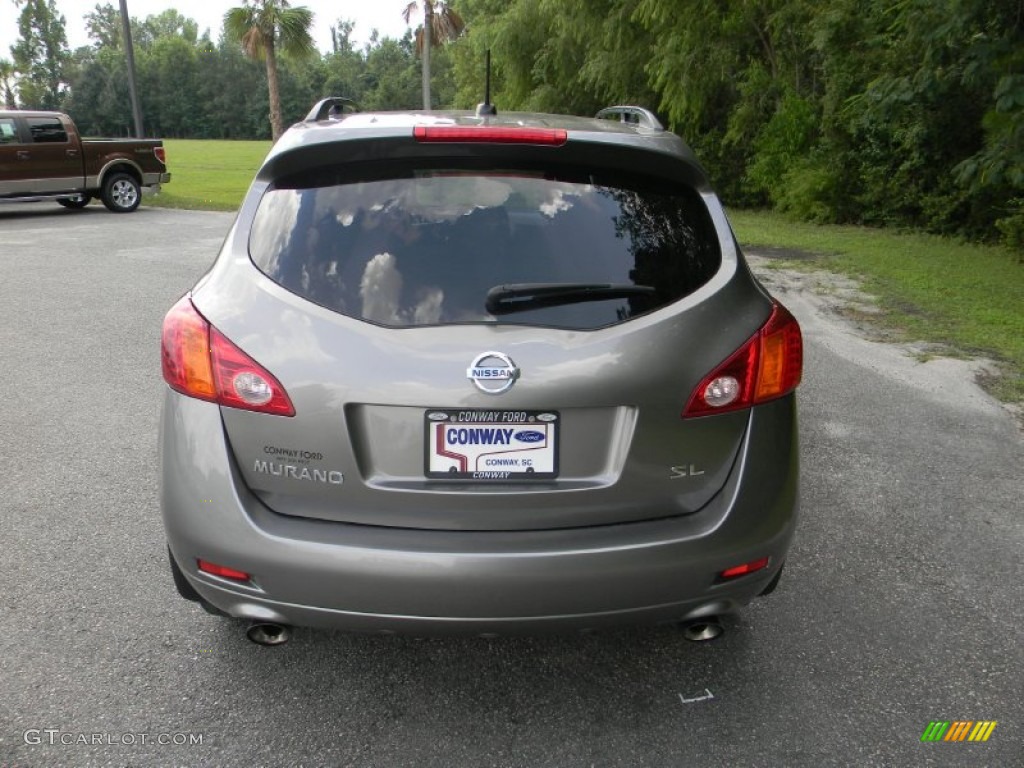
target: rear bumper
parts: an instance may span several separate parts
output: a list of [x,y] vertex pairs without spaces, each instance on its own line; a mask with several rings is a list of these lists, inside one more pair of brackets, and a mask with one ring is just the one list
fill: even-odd
[[158,187],[162,184],[169,183],[171,179],[171,175],[168,171],[163,173],[143,173],[142,186],[149,187]]
[[[169,546],[184,575],[207,601],[235,617],[361,631],[509,633],[576,629],[615,624],[680,620],[737,610],[762,591],[782,565],[797,521],[798,473],[795,404],[792,396],[754,409],[744,442],[725,488],[702,510],[687,516],[645,522],[563,530],[500,532],[429,531],[354,525],[287,517],[271,512],[246,490],[229,455],[217,406],[167,391],[161,433],[161,503]],[[198,557],[253,574],[252,584],[241,585],[196,571]],[[715,583],[717,572],[766,555],[772,558],[768,569],[724,584]]]

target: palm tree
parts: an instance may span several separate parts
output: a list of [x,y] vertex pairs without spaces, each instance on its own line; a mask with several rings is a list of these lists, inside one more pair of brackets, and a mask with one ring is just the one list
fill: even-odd
[[272,137],[275,142],[284,131],[281,113],[277,60],[278,52],[297,58],[313,55],[316,50],[310,31],[314,14],[306,7],[290,7],[288,0],[245,0],[245,5],[229,9],[224,15],[224,32],[227,37],[240,43],[244,52],[249,58],[265,61],[268,85],[269,107]]
[[[422,69],[423,109],[431,110],[430,85],[430,53],[432,44],[442,45],[459,37],[465,29],[465,23],[459,14],[453,10],[445,0],[421,0],[424,19],[423,27],[416,32],[417,49],[421,52]],[[419,10],[421,3],[417,0],[412,0],[403,11],[404,21],[409,25],[411,16]]]

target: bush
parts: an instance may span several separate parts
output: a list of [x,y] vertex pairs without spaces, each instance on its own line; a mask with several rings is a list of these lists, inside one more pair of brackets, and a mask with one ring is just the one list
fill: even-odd
[[846,221],[844,199],[845,193],[837,167],[813,157],[809,157],[792,163],[790,169],[783,174],[775,199],[776,206],[779,210],[795,216],[801,219],[821,223],[842,223]]
[[1004,244],[1016,254],[1019,263],[1024,263],[1024,199],[1017,198],[1009,202],[1017,208],[1015,212],[1009,216],[996,221],[996,226],[1002,234]]

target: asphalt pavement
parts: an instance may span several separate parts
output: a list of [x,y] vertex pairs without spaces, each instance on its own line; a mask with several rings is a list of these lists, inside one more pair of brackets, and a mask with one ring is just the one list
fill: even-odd
[[[156,436],[161,388],[158,333],[164,312],[210,266],[233,215],[143,208],[117,216],[95,204],[75,213],[49,203],[0,205],[0,766],[444,766],[1024,766],[1024,442],[1018,421],[976,388],[964,363],[918,362],[904,350],[866,341],[786,272],[765,275],[805,328],[805,378],[800,393],[803,474],[801,523],[779,590],[726,622],[726,633],[713,643],[689,643],[674,627],[636,628],[582,635],[497,639],[378,637],[298,629],[289,645],[271,649],[250,644],[238,623],[212,617],[178,598],[170,582],[156,493]],[[931,721],[996,721],[987,742],[921,742]]]

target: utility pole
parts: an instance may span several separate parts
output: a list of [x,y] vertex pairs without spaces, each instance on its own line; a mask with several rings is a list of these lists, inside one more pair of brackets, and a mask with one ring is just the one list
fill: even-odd
[[434,10],[432,0],[428,0],[423,4],[424,20],[421,57],[422,73],[423,108],[426,112],[431,110],[430,78],[431,74],[431,46],[433,34],[433,14]]
[[119,0],[123,35],[127,61],[128,82],[135,127],[135,138],[144,138],[142,113],[136,83],[134,53],[130,27],[130,21],[127,10],[127,0]]

